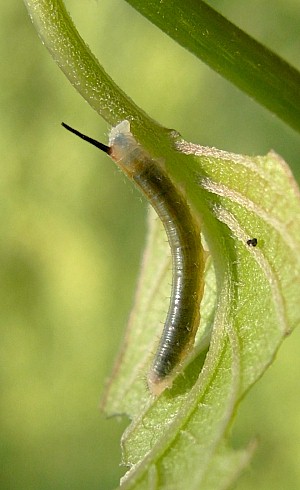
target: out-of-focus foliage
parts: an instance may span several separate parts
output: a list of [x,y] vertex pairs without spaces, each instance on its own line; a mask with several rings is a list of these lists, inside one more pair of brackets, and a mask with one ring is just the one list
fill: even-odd
[[[112,488],[118,484],[119,438],[126,421],[105,420],[97,408],[105,377],[110,370],[121,339],[132,299],[145,227],[144,210],[139,197],[105,157],[64,132],[59,125],[62,119],[101,140],[108,129],[75,92],[53,62],[39,41],[22,4],[13,1],[3,3],[0,16],[1,56],[1,190],[0,286],[1,290],[1,462],[2,466],[1,489],[19,489]],[[69,2],[68,6],[80,31],[109,72],[131,97],[161,123],[178,129],[186,139],[240,153],[264,154],[272,147],[293,167],[295,175],[300,177],[299,136],[221,79],[161,33],[120,0],[96,2]],[[299,456],[300,452],[299,393],[298,387],[300,330],[285,342],[274,365],[250,394],[241,408],[235,433],[236,443],[246,442],[249,434],[257,433],[261,442],[251,471],[239,482],[239,490],[297,488],[300,484]],[[271,7],[256,0],[248,3],[231,0],[222,3],[223,13],[299,68],[299,5],[297,0],[275,0]],[[220,8],[220,1],[210,5]]]

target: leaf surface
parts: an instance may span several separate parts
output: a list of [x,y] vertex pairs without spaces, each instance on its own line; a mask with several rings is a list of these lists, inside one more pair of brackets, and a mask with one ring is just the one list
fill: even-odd
[[[299,323],[300,315],[298,304],[300,269],[300,208],[299,191],[287,166],[279,156],[272,152],[263,157],[247,157],[188,143],[173,134],[177,157],[174,166],[173,179],[179,183],[186,182],[185,190],[190,204],[201,220],[203,233],[211,256],[207,261],[204,297],[201,306],[201,320],[194,351],[171,388],[155,399],[147,391],[145,378],[161,331],[168,304],[171,280],[170,251],[162,225],[150,213],[148,242],[144,256],[140,281],[123,348],[105,397],[105,408],[110,413],[127,413],[132,421],[122,439],[124,463],[130,468],[122,480],[121,489],[177,489],[181,488],[213,490],[228,488],[249,459],[254,446],[236,451],[232,450],[227,434],[239,401],[272,361],[282,340]],[[257,246],[246,243],[253,238],[257,238]]]

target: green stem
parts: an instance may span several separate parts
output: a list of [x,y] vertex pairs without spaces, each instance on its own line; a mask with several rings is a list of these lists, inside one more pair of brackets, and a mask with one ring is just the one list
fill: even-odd
[[229,80],[296,130],[300,132],[300,73],[278,56],[249,36],[207,5],[202,0],[174,0],[170,1],[152,0],[125,0],[142,14],[185,48],[190,51],[216,71]]
[[112,125],[126,118],[130,120],[133,128],[143,128],[143,131],[157,132],[159,126],[145,114],[114,82],[108,75],[80,36],[61,0],[24,0],[31,18],[41,39],[61,69],[76,89],[84,98],[108,123]]

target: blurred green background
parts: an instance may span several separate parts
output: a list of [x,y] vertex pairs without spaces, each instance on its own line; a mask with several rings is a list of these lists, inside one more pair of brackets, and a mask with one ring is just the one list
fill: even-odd
[[[119,438],[128,421],[105,418],[98,408],[101,393],[122,339],[134,292],[146,230],[145,219],[146,207],[139,195],[106,157],[63,130],[59,124],[63,121],[105,142],[109,128],[71,87],[38,39],[22,2],[2,2],[0,19],[1,53],[1,194],[0,277],[1,299],[1,489],[113,489],[121,476]],[[300,137],[169,39],[121,0],[109,0],[78,2],[67,2],[78,29],[111,75],[132,98],[163,125],[177,129],[188,140],[240,153],[264,154],[272,147],[288,161],[300,181]],[[300,489],[300,419],[299,414],[300,328],[284,344],[274,364],[241,405],[233,433],[235,446],[245,443],[255,435],[259,440],[259,447],[250,468],[237,484],[238,489]],[[226,16],[300,69],[300,0],[275,0],[271,2],[226,0],[208,2]]]

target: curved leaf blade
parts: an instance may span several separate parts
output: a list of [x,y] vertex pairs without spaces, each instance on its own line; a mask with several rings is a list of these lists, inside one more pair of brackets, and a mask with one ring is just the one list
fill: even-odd
[[[300,205],[299,192],[285,163],[273,151],[264,157],[249,158],[187,143],[177,137],[175,144],[180,153],[175,166],[174,179],[187,182],[189,201],[202,219],[203,229],[213,260],[215,271],[208,263],[205,294],[201,310],[201,324],[193,357],[171,387],[158,399],[150,398],[143,378],[151,358],[162,317],[161,298],[166,298],[169,279],[163,284],[158,270],[166,270],[167,245],[157,246],[165,240],[162,230],[158,235],[155,226],[150,236],[143,273],[152,282],[150,288],[147,281],[140,287],[123,356],[107,393],[106,410],[130,415],[132,422],[123,438],[124,463],[130,467],[120,486],[125,489],[161,488],[219,489],[227,488],[247,462],[254,447],[236,452],[230,448],[227,433],[239,401],[272,361],[282,340],[300,321],[298,302],[300,270]],[[208,353],[205,348],[208,334],[213,321],[212,335]],[[257,247],[249,246],[247,241],[254,237],[258,239]],[[161,269],[158,265],[160,253],[163,257]],[[142,312],[147,301],[146,318]],[[148,311],[154,316],[148,321]],[[150,290],[157,293],[147,297]]]

